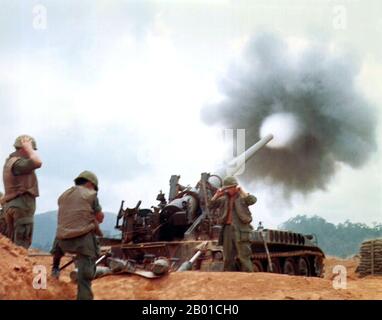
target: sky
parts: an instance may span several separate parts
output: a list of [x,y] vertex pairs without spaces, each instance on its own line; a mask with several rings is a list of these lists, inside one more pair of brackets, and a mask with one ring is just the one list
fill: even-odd
[[223,94],[218,84],[232,64],[241,61],[244,49],[250,38],[264,32],[270,33],[286,41],[292,50],[298,50],[308,43],[322,43],[334,50],[343,50],[355,56],[360,66],[356,81],[357,90],[376,108],[377,127],[376,134],[377,148],[364,166],[355,169],[341,162],[336,163],[339,169],[325,189],[303,194],[295,193],[286,200],[278,188],[258,181],[245,185],[248,191],[256,195],[259,201],[252,209],[255,225],[259,220],[269,227],[274,227],[298,214],[319,215],[336,224],[348,220],[367,223],[381,222],[382,212],[381,142],[382,88],[382,24],[380,1],[343,0],[340,5],[331,0],[289,1],[201,0],[163,1],[40,1],[0,0],[0,158],[5,159],[11,151],[15,137],[25,133],[35,137],[44,165],[38,172],[41,195],[37,202],[37,213],[57,209],[57,197],[73,184],[73,180],[82,170],[93,170],[100,180],[99,199],[105,211],[117,212],[122,199],[132,208],[138,200],[143,200],[142,207],[152,207],[159,189],[168,192],[170,175],[179,174],[183,185],[196,185],[201,172],[211,172],[222,164],[226,143],[223,138],[224,128],[207,124],[201,118],[201,111],[206,105],[221,100]]

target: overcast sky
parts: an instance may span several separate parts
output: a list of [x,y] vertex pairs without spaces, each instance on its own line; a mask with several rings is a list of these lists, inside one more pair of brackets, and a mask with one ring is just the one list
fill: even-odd
[[[75,176],[84,169],[95,171],[100,181],[100,199],[105,211],[117,211],[123,198],[131,208],[141,198],[144,207],[154,206],[156,195],[160,189],[167,193],[170,174],[180,174],[182,185],[195,185],[202,171],[213,171],[223,155],[222,128],[207,126],[200,118],[200,108],[221,98],[218,83],[231,64],[239,60],[248,39],[261,32],[270,32],[287,41],[293,49],[305,43],[319,42],[331,47],[351,52],[360,62],[361,68],[357,80],[358,89],[378,111],[378,123],[382,112],[382,17],[382,3],[378,0],[370,1],[347,0],[339,6],[333,1],[184,0],[180,1],[76,1],[30,1],[0,0],[0,158],[4,159],[11,151],[15,136],[26,133],[35,137],[44,163],[38,174],[41,192],[37,207],[39,213],[55,209],[58,196],[73,183]],[[256,182],[246,187],[258,197],[258,202],[253,209],[254,221],[273,227],[297,214],[318,215],[336,223],[349,219],[355,222],[382,222],[382,179],[381,174],[382,154],[379,147],[365,166],[356,170],[343,164],[326,189],[303,196],[295,193],[289,201],[283,200],[277,189]],[[382,141],[382,130],[379,123],[377,133],[378,148]]]

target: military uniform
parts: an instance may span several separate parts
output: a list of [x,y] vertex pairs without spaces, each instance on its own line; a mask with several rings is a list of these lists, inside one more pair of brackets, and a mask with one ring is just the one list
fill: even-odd
[[5,217],[5,213],[2,206],[3,195],[4,194],[0,192],[0,234],[6,236],[7,234],[7,225]]
[[[219,241],[220,245],[223,245],[224,267],[224,271],[235,271],[239,270],[247,272],[253,272],[253,265],[251,259],[252,252],[251,247],[251,235],[253,229],[251,225],[252,218],[248,207],[256,202],[257,198],[252,195],[244,194],[238,186],[236,180],[232,179],[225,179],[223,188],[219,189],[212,199],[211,204],[211,208],[220,208],[221,212],[220,221],[222,228]],[[239,265],[236,264],[236,256],[238,259]]]
[[7,224],[6,222],[4,210],[1,207],[0,210],[0,234],[4,236],[8,235],[7,234]]
[[[50,251],[53,257],[52,270],[52,276],[56,278],[59,278],[60,272],[60,263],[62,258],[65,254],[65,253],[61,248],[59,245],[59,241],[57,237],[56,236],[53,243],[52,248]],[[102,211],[102,207],[100,206],[98,198],[96,198],[93,204],[93,210],[94,212],[98,212]],[[101,236],[102,234],[100,231],[99,226],[95,231],[94,233]],[[98,246],[96,250],[97,252],[97,256],[98,254]]]
[[67,252],[76,254],[76,265],[78,269],[78,276],[77,280],[78,286],[77,295],[77,299],[82,300],[89,300],[93,299],[93,294],[91,288],[91,282],[94,277],[96,269],[95,262],[100,253],[96,237],[98,226],[94,215],[102,210],[97,197],[97,192],[80,185],[77,185],[69,189],[62,194],[58,200],[59,209],[58,214],[58,223],[56,236],[57,240],[54,250],[58,257],[61,253]]
[[16,244],[24,247],[29,248],[32,242],[34,217],[36,206],[36,199],[39,195],[38,182],[35,172],[36,166],[32,160],[27,158],[21,157],[18,150],[9,156],[5,163],[3,171],[3,177],[5,190],[4,203],[5,218],[7,222],[7,233],[9,238]]

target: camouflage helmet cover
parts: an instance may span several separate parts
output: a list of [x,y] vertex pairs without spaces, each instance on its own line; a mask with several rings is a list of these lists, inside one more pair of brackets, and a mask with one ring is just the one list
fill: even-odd
[[82,174],[81,172],[77,178],[76,177],[74,181],[76,184],[78,180],[83,179],[84,179],[90,182],[95,186],[95,190],[98,191],[98,179],[96,175],[93,172],[89,171],[83,171]]
[[18,149],[22,148],[22,140],[26,138],[31,140],[33,149],[36,150],[37,150],[37,146],[36,142],[34,138],[28,135],[21,135],[16,138],[14,145],[15,148]]
[[236,178],[232,176],[228,176],[224,178],[223,184],[224,188],[226,186],[238,185],[238,182]]

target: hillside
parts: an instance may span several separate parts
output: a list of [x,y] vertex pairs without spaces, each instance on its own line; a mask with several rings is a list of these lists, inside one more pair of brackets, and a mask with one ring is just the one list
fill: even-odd
[[[35,215],[34,229],[32,247],[45,251],[50,251],[53,241],[55,237],[57,222],[57,211],[51,211],[49,212],[43,213]],[[105,236],[116,236],[120,233],[116,230],[114,228],[116,221],[116,214],[108,212],[105,212],[105,217],[104,221],[101,226],[102,231],[103,231]]]
[[318,240],[318,244],[326,254],[343,258],[349,257],[358,253],[362,242],[368,239],[373,239],[382,237],[382,224],[376,224],[372,227],[362,223],[354,223],[347,221],[336,225],[327,221],[321,217],[317,216],[308,217],[304,215],[299,215],[293,218],[292,218],[280,225],[281,229],[289,230],[301,233],[312,234],[316,236]]

